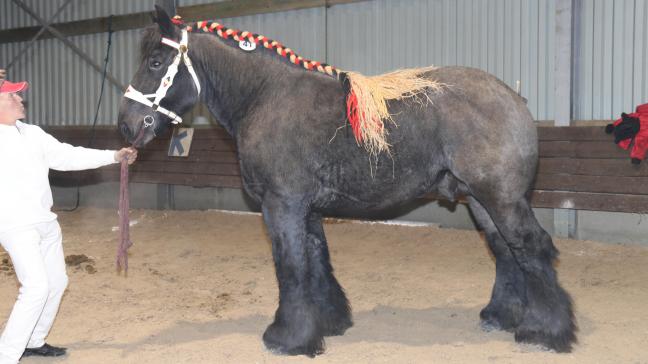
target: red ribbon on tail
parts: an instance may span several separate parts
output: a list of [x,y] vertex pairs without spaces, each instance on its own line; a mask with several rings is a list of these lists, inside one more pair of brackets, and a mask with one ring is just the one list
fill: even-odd
[[351,89],[348,93],[346,102],[347,104],[347,119],[351,126],[355,138],[358,143],[362,143],[362,135],[360,127],[360,117],[358,107],[358,100],[355,92]]

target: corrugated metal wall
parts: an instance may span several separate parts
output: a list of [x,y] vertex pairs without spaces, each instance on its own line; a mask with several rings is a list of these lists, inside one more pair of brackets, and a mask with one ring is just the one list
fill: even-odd
[[[8,73],[12,80],[28,79],[33,87],[26,95],[28,106],[27,121],[41,125],[90,125],[93,121],[101,85],[101,75],[64,45],[57,39],[46,39],[36,43]],[[291,45],[305,57],[319,60],[326,58],[325,22],[324,7],[304,10],[242,17],[220,20],[229,26],[257,32]],[[124,84],[128,84],[138,65],[137,56],[140,30],[132,30],[113,33],[109,71]],[[68,21],[150,10],[156,1],[91,1],[83,7],[95,6],[95,12],[82,12],[78,9],[61,21]],[[107,44],[107,33],[68,38],[77,46],[84,51],[98,64],[103,65]],[[116,123],[118,106],[122,91],[106,82],[105,92],[98,119],[98,125],[111,125]],[[31,26],[37,23],[26,20],[27,15],[10,0],[1,0],[2,8],[0,28],[12,28],[5,26],[5,19],[25,18],[22,22],[15,20],[19,26]],[[33,0],[25,2],[43,17],[52,16],[65,0]],[[0,67],[7,65],[26,43],[0,44]],[[183,0],[179,3],[184,6],[215,2],[212,0]],[[78,6],[84,1],[74,0],[69,8]],[[199,113],[206,114],[201,107]],[[192,120],[193,115],[186,119]]]
[[645,22],[648,18],[648,0],[582,0],[582,9],[580,14],[579,43],[576,49],[578,64],[575,71],[573,115],[575,119],[603,119],[618,118],[622,111],[632,111],[637,104],[648,102],[648,26]]
[[370,74],[379,74],[395,68],[416,67],[430,65],[463,65],[479,68],[494,74],[514,88],[520,80],[522,94],[529,99],[529,107],[536,119],[553,119],[553,59],[554,49],[553,40],[555,1],[551,0],[410,0],[406,1],[378,0],[371,2],[332,7],[328,13],[329,54],[330,62],[344,69],[358,70]]
[[[513,87],[520,81],[522,95],[528,98],[530,111],[538,120],[553,119],[555,0],[375,0],[366,2],[322,8],[251,16],[220,20],[227,26],[258,32],[283,42],[305,57],[328,62],[340,68],[375,74],[398,68],[438,65],[464,65],[481,68],[494,74]],[[573,119],[609,119],[648,99],[647,65],[648,49],[648,0],[580,0],[576,47],[578,63],[575,67]],[[29,121],[41,124],[90,124],[93,119],[100,88],[100,75],[55,38],[38,42],[10,73],[12,79],[29,79],[34,86],[27,96],[29,103]],[[56,21],[68,21],[150,10],[154,1],[112,0],[74,0]],[[136,68],[139,30],[114,33],[110,71],[126,85]],[[0,29],[36,25],[38,24],[9,0],[1,0],[0,5]],[[89,54],[98,64],[102,64],[105,54],[107,34],[71,37],[74,43]],[[99,124],[114,124],[121,91],[107,84],[106,94],[99,118]],[[65,0],[24,0],[46,19],[53,14]],[[24,44],[0,44],[0,65],[6,65]],[[182,6],[213,2],[215,0],[180,0]]]
[[[28,105],[27,121],[42,125],[91,125],[94,119],[101,86],[101,75],[56,38],[37,41],[34,45],[9,72],[9,77],[14,80],[28,79],[32,87],[26,94]],[[73,0],[59,15],[55,22],[63,22],[148,11],[153,8],[155,0],[140,1],[124,0]],[[140,30],[119,31],[113,34],[110,63],[108,70],[126,86],[137,68],[137,54],[140,34]],[[0,29],[35,26],[40,24],[10,0],[0,0]],[[68,38],[98,64],[102,66],[106,54],[108,33],[72,37]],[[99,125],[111,125],[116,123],[117,110],[122,91],[106,82],[104,96],[97,120]],[[24,0],[25,4],[32,8],[41,18],[48,20],[66,0]],[[7,65],[27,43],[0,44],[0,67]],[[215,2],[219,0],[182,0],[182,5],[192,5]]]

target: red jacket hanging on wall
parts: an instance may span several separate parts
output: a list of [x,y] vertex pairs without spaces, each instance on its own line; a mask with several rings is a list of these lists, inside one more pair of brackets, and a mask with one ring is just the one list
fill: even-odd
[[645,157],[648,150],[648,104],[643,104],[636,107],[635,112],[630,114],[623,113],[621,118],[606,127],[606,132],[615,134],[615,141],[621,148],[628,150],[632,145],[631,153],[632,163],[639,164]]

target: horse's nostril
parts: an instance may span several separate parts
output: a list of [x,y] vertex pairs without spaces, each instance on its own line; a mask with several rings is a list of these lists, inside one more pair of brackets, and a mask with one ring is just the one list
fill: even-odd
[[128,139],[131,137],[131,133],[130,129],[127,124],[123,123],[120,127],[120,130],[123,136],[127,139]]

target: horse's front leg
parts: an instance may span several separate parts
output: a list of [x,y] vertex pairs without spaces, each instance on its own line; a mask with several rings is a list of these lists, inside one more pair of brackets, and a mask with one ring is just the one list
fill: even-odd
[[311,297],[320,310],[318,319],[324,336],[331,336],[342,335],[347,329],[353,325],[349,303],[342,288],[335,277],[333,268],[331,264],[328,246],[322,224],[322,218],[320,214],[315,213],[311,213],[308,218],[307,252],[309,257],[310,266],[311,270],[310,274],[311,284]]
[[279,306],[276,312],[274,321],[266,330],[263,336],[264,343],[268,349],[282,354],[314,356],[323,352],[323,331],[318,319],[319,310],[310,295],[312,283],[311,274],[312,269],[307,247],[307,217],[310,211],[308,206],[303,201],[285,198],[275,195],[265,195],[262,206],[263,215],[272,243],[272,249],[279,289]]

